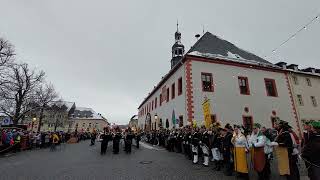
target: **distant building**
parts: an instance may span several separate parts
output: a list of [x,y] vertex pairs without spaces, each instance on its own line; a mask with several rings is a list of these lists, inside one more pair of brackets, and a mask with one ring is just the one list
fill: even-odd
[[74,131],[83,132],[92,132],[94,129],[98,131],[102,131],[104,127],[106,127],[108,124],[107,119],[102,116],[101,114],[97,113],[91,108],[80,107],[76,107],[75,111],[74,112],[71,116],[69,120],[70,125],[69,127],[69,131],[74,132]]
[[[69,118],[74,111],[76,106],[75,107],[75,102],[60,101],[56,101],[51,103],[46,107],[45,108],[43,114],[40,131],[66,131],[68,130],[69,122],[68,123]],[[33,131],[37,131],[39,126],[40,120],[40,110],[37,109],[28,113],[24,119],[23,123],[28,125],[28,129]]]

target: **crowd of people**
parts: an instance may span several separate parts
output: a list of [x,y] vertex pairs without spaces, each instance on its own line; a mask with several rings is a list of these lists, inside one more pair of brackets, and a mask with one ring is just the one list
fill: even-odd
[[55,150],[56,146],[66,142],[70,139],[75,138],[77,142],[84,140],[91,139],[91,145],[94,145],[97,136],[101,142],[101,155],[105,155],[108,147],[109,142],[112,142],[114,154],[118,154],[120,150],[120,143],[122,139],[124,143],[124,152],[131,153],[133,140],[135,140],[137,149],[143,136],[149,144],[165,147],[170,152],[184,153],[186,157],[191,160],[193,164],[197,164],[203,160],[203,166],[208,167],[211,160],[214,165],[213,171],[224,171],[224,174],[228,176],[236,175],[237,178],[245,179],[249,179],[249,173],[256,172],[259,180],[269,180],[271,176],[271,171],[270,164],[273,159],[277,159],[278,171],[279,175],[287,177],[288,180],[300,180],[299,169],[297,163],[299,159],[303,159],[307,168],[309,176],[311,180],[320,180],[320,121],[315,121],[305,122],[304,127],[303,136],[300,141],[298,136],[287,122],[283,121],[278,121],[273,128],[266,128],[255,122],[252,128],[246,128],[242,126],[226,124],[223,128],[218,122],[211,125],[210,128],[203,127],[189,126],[171,130],[167,129],[155,130],[147,132],[134,132],[129,128],[123,132],[119,127],[111,129],[106,127],[100,135],[95,131],[91,132],[77,132],[73,133],[55,132],[32,132],[17,128],[7,129],[2,129],[0,136],[0,153],[9,149],[14,152],[27,149],[48,148]]
[[268,128],[263,127],[259,124],[254,124],[252,128],[246,128],[236,125],[232,126],[228,123],[223,129],[219,123],[214,123],[210,128],[189,126],[178,129],[168,130],[169,129],[155,130],[145,134],[148,143],[165,147],[170,152],[184,153],[186,157],[196,164],[203,159],[203,166],[209,166],[210,158],[214,165],[213,170],[218,171],[223,170],[225,175],[230,176],[235,175],[240,179],[249,179],[249,173],[256,172],[259,180],[269,180],[271,176],[270,160],[277,159],[279,175],[283,176],[291,180],[300,180],[299,168],[297,164],[298,158],[302,158],[305,162],[308,170],[308,175],[311,180],[319,180],[320,174],[320,140],[319,136],[320,132],[320,122],[308,122],[304,124],[304,139],[300,142],[298,135],[294,132],[291,126],[286,121],[280,121],[272,128]]
[[54,150],[57,145],[61,143],[65,142],[66,138],[68,138],[68,134],[61,132],[35,132],[27,131],[22,129],[14,128],[6,128],[8,129],[3,129],[1,133],[1,140],[2,148],[1,148],[3,152],[10,152],[8,151],[16,152],[22,150],[33,149],[42,148],[46,148],[50,147],[52,151],[53,150]]
[[71,133],[67,133],[62,131],[52,132],[40,132],[28,131],[23,129],[17,128],[5,128],[1,130],[0,136],[0,153],[17,152],[17,151],[26,150],[49,148],[53,151],[57,148],[55,147],[62,143],[66,143],[71,137],[76,137],[77,142],[84,140],[91,139],[91,133],[87,132]]

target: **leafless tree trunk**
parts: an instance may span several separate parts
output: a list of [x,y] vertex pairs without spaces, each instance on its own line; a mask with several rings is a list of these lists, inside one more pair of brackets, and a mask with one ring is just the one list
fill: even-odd
[[35,109],[37,106],[35,103],[35,90],[40,86],[43,81],[45,74],[43,71],[38,71],[29,68],[28,64],[14,64],[9,66],[9,73],[6,77],[7,82],[6,82],[0,86],[0,112],[2,112],[8,116],[12,119],[14,124],[16,125],[20,119],[24,117],[26,113]]
[[49,104],[56,100],[57,100],[58,96],[52,84],[47,84],[47,83],[38,87],[35,92],[36,104],[40,107],[37,109],[40,113],[39,117],[39,121],[38,132],[42,131],[41,130],[42,121],[44,117],[44,112],[47,108],[48,109]]

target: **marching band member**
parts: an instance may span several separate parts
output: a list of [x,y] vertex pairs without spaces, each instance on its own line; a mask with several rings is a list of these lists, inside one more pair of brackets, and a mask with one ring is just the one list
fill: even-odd
[[114,154],[118,154],[119,152],[119,145],[120,141],[122,138],[121,131],[119,127],[117,127],[116,126],[115,131],[113,135],[113,152]]
[[193,155],[193,164],[197,164],[198,162],[198,152],[199,140],[199,136],[198,129],[196,128],[194,128],[193,131],[191,138],[192,149]]
[[212,150],[211,148],[213,159],[212,157],[215,166],[214,166],[213,170],[220,171],[223,164],[223,156],[221,152],[222,152],[222,148],[223,138],[221,134],[222,130],[220,123],[216,123],[215,125],[214,123],[214,134],[212,142]]
[[209,148],[210,144],[209,139],[209,135],[208,131],[204,128],[201,128],[205,131],[202,134],[200,143],[201,145],[202,150],[204,158],[204,163],[202,164],[206,167],[210,166],[209,165]]
[[191,142],[191,131],[189,127],[185,128],[185,129],[183,137],[183,141],[184,147],[183,145],[184,151],[184,152],[187,158],[191,160],[192,158],[191,145],[190,146]]

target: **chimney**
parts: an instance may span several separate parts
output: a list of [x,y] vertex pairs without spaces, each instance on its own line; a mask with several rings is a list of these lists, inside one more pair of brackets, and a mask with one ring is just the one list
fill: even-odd
[[274,65],[276,65],[282,68],[283,69],[287,69],[287,63],[285,62],[279,62]]
[[309,72],[313,74],[317,73],[316,72],[316,69],[311,67],[301,70],[304,72]]
[[292,64],[286,67],[289,69],[291,69],[297,71],[299,70],[298,65],[294,64]]

